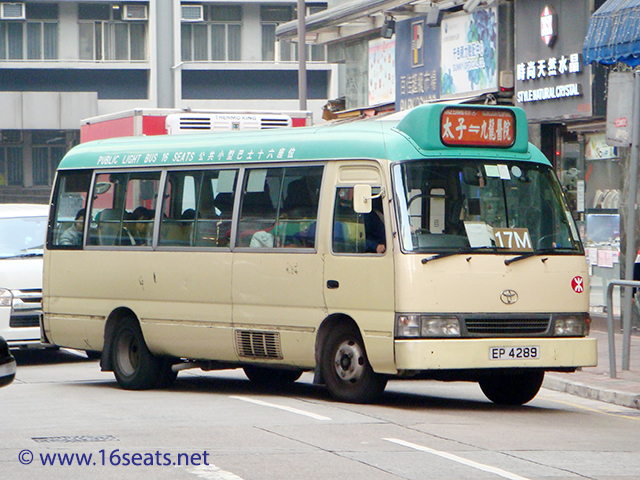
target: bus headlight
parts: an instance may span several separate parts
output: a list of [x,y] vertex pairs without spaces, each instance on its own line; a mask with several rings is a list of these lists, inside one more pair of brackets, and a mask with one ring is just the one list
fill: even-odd
[[7,289],[1,288],[0,289],[0,306],[6,306],[11,307],[12,305],[13,299],[13,295],[11,291]]
[[554,336],[570,336],[575,337],[588,336],[590,329],[590,318],[588,314],[575,314],[571,315],[558,315],[554,316]]
[[460,337],[460,322],[456,316],[436,315],[398,315],[396,323],[396,337],[412,338],[425,337],[429,338]]

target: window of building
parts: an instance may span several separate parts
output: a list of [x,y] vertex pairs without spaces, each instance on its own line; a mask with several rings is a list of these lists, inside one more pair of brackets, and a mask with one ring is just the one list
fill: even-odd
[[79,55],[81,60],[107,60],[126,61],[147,60],[147,20],[123,20],[125,6],[120,4],[92,4],[88,3],[78,5],[80,48]]
[[58,5],[46,3],[38,4],[26,3],[25,8],[26,20],[0,20],[0,60],[49,60],[58,58]]
[[242,57],[242,5],[211,5],[204,6],[202,22],[183,21],[181,28],[182,61],[240,61]]
[[22,132],[18,130],[2,130],[0,138],[0,186],[23,186],[23,166],[22,162],[23,150],[23,139]]
[[276,28],[279,24],[288,22],[294,20],[294,11],[292,6],[280,6],[262,5],[261,10],[262,38],[262,61],[275,61],[276,57],[280,61],[287,61],[292,60],[291,42],[278,42],[275,34]]
[[34,131],[32,134],[32,154],[33,184],[36,186],[48,186],[52,185],[54,176],[58,165],[67,151],[65,141],[65,132],[55,131]]
[[[297,52],[297,43],[277,40],[275,32],[278,25],[297,19],[296,10],[290,6],[282,6],[262,5],[261,10],[262,40],[262,61],[297,61],[298,57]],[[307,48],[307,60],[312,61],[325,61],[326,57],[325,52],[325,47],[320,45],[309,45]],[[311,6],[307,8],[307,15],[313,14],[325,9],[325,7],[315,6]]]
[[0,149],[0,185],[17,186],[23,185],[22,146],[2,146]]

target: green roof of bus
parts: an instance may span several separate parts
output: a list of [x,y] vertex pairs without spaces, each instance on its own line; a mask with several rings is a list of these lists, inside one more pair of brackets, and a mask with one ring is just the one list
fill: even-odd
[[440,121],[442,110],[452,105],[442,104],[428,104],[413,109],[403,115],[394,114],[388,117],[306,127],[204,134],[116,138],[85,143],[73,148],[60,163],[59,169],[102,168],[222,164],[244,162],[279,162],[297,160],[370,159],[387,159],[392,161],[425,158],[462,157],[466,158],[511,159],[549,163],[539,150],[528,143],[528,131],[524,111],[518,108],[510,108],[516,115],[516,136],[514,144],[508,148],[491,148],[447,147],[440,141]]

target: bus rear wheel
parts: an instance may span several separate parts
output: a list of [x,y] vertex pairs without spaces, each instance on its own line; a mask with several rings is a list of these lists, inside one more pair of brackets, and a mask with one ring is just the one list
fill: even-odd
[[132,390],[142,390],[154,388],[164,383],[166,385],[166,379],[162,374],[164,370],[161,360],[150,352],[146,344],[138,322],[132,316],[122,320],[116,328],[113,338],[112,347],[113,371],[118,383],[122,388]]
[[242,367],[247,377],[254,383],[262,385],[280,385],[293,383],[299,379],[303,372],[299,370],[278,369],[269,367],[250,365]]
[[479,384],[481,389],[487,398],[497,405],[504,405],[518,406],[529,402],[536,396],[542,385],[544,378],[544,371],[540,370],[532,370],[513,373],[499,373],[480,379]]
[[387,382],[386,377],[375,373],[371,367],[366,354],[363,341],[357,329],[349,325],[341,324],[331,328],[326,337],[321,359],[321,368],[324,381],[332,397],[336,400],[353,403],[368,403],[377,399],[383,392]]

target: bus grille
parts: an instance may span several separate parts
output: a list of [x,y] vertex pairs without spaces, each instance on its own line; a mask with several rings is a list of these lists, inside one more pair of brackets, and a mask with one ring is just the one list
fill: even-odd
[[282,359],[282,354],[280,336],[278,332],[237,331],[236,332],[236,343],[239,357],[244,357],[268,359]]
[[465,321],[467,331],[470,336],[493,336],[516,335],[536,335],[545,334],[548,330],[550,322],[550,317],[545,317],[541,318],[467,318]]

